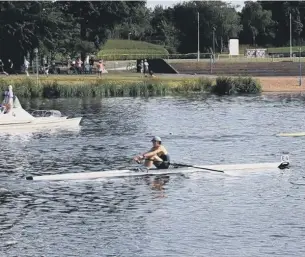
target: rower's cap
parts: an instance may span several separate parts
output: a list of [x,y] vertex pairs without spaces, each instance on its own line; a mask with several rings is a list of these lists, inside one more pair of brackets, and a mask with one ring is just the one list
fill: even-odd
[[162,141],[160,137],[156,136],[155,135],[151,141],[156,141],[161,142]]

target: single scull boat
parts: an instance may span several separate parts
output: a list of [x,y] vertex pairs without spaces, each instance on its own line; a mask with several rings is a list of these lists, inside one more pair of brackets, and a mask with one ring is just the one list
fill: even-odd
[[32,176],[27,176],[26,179],[28,180],[45,181],[70,180],[83,180],[105,178],[116,178],[121,177],[140,176],[155,175],[178,174],[182,174],[198,172],[203,172],[201,171],[210,172],[229,173],[233,171],[241,171],[266,170],[284,169],[289,167],[289,161],[286,161],[270,163],[263,163],[241,164],[216,165],[198,166],[193,166],[185,167],[184,163],[181,168],[178,163],[177,166],[173,165],[168,169],[150,169],[148,172],[135,169],[115,170],[110,170],[94,172],[74,173],[56,174],[52,175]]

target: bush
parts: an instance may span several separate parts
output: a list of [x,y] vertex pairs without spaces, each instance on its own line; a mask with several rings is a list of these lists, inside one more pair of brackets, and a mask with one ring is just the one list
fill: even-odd
[[212,92],[219,95],[223,95],[242,94],[256,94],[261,92],[261,84],[256,80],[250,77],[240,77],[236,78],[228,77],[218,77],[216,80],[216,85],[212,88]]
[[235,94],[256,94],[261,92],[263,90],[259,81],[254,79],[250,77],[240,77],[236,79],[235,80]]
[[219,95],[228,95],[232,94],[233,91],[235,86],[234,83],[233,79],[229,77],[218,77],[216,80],[216,84],[213,88],[212,92]]

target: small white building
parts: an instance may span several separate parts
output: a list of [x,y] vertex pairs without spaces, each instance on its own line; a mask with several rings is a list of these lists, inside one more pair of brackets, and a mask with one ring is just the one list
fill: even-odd
[[239,39],[234,38],[230,38],[232,39],[229,39],[229,55],[232,56],[238,56],[239,54]]

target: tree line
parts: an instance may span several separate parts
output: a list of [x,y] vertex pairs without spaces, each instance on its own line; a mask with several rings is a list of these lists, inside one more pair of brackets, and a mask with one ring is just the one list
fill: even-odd
[[305,1],[267,1],[247,2],[239,13],[230,3],[218,1],[198,1],[179,3],[170,8],[163,8],[159,5],[153,9],[146,8],[146,1],[54,1],[50,2],[40,1],[17,2],[13,1],[1,1],[0,6],[0,56],[3,60],[11,59],[16,63],[22,63],[24,58],[28,53],[33,57],[35,48],[39,48],[39,53],[52,56],[59,53],[65,56],[75,56],[80,53],[83,60],[87,53],[93,54],[100,50],[108,39],[127,39],[140,40],[163,45],[171,53],[192,53],[197,52],[198,12],[199,14],[200,52],[213,52],[213,42],[216,52],[223,52],[227,50],[229,38],[239,38],[240,44],[269,47],[270,46],[284,46],[289,45],[290,35],[290,14],[291,18],[293,45],[298,45],[303,43],[305,35],[304,25],[305,21]]

